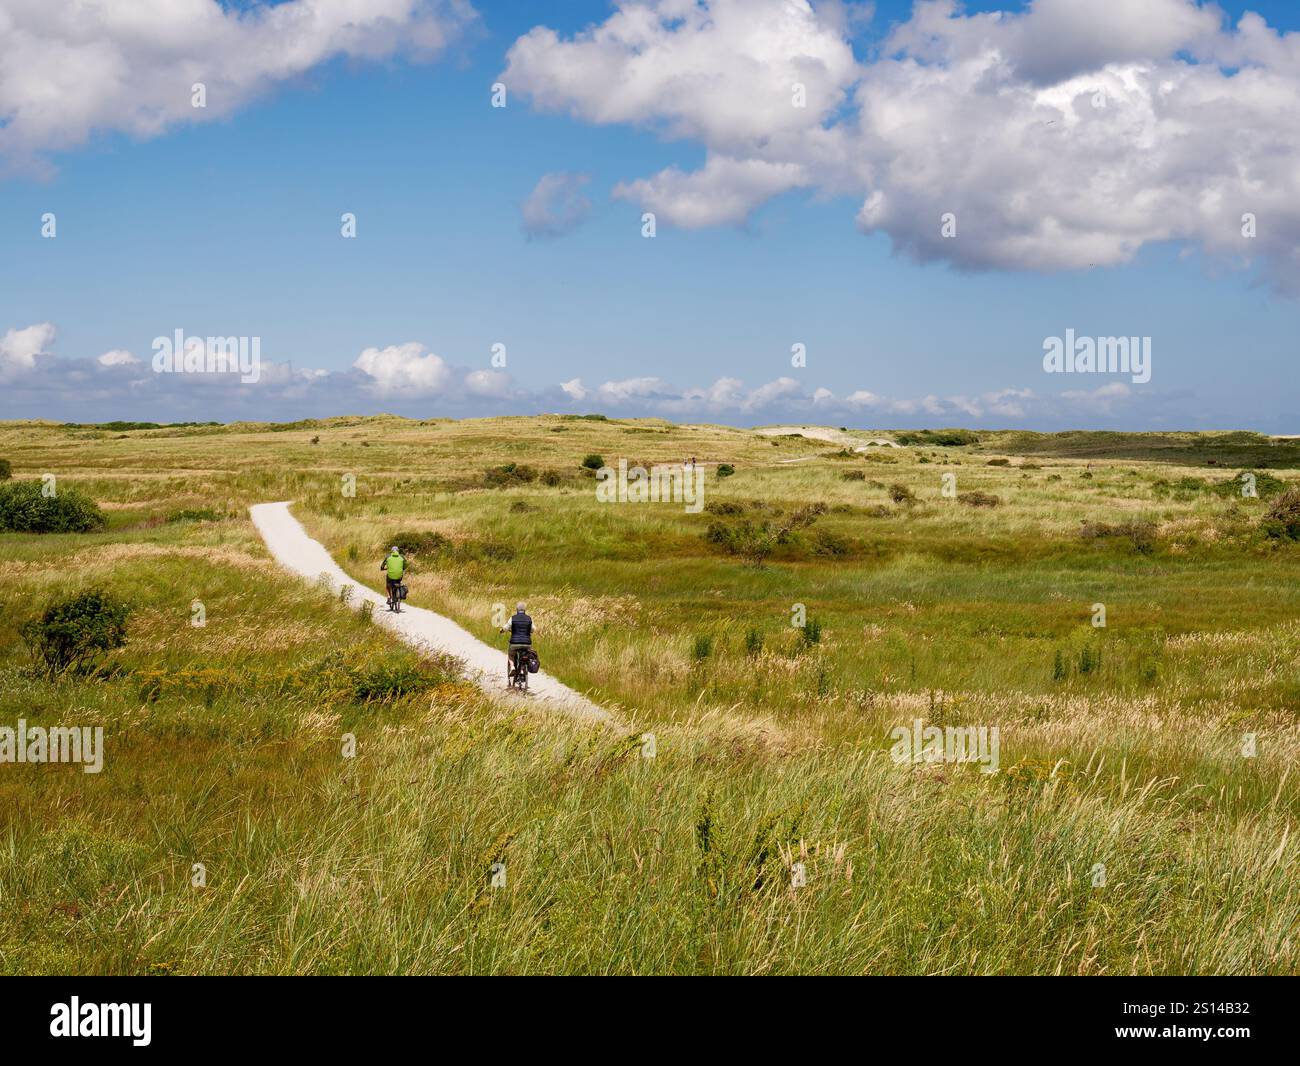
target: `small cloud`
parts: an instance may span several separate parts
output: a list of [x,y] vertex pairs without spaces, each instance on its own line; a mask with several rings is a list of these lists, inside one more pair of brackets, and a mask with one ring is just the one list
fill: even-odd
[[564,172],[547,173],[539,180],[521,208],[523,230],[530,239],[557,238],[575,230],[589,217],[593,205],[582,190],[590,181],[590,175]]
[[140,360],[128,351],[119,349],[106,352],[98,357],[97,362],[102,366],[108,367],[138,364]]
[[9,329],[0,339],[0,370],[13,370],[22,371],[34,369],[39,355],[46,354],[53,342],[57,331],[53,323],[45,322],[18,329]]

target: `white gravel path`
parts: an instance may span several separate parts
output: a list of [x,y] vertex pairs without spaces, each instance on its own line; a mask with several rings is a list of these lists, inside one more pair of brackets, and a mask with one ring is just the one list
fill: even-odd
[[465,663],[465,676],[495,697],[537,703],[568,714],[597,722],[613,723],[613,717],[606,711],[544,672],[531,675],[528,695],[513,692],[506,686],[506,656],[504,645],[497,649],[477,639],[450,619],[423,608],[404,605],[400,614],[387,611],[385,596],[355,581],[337,565],[323,545],[311,538],[289,511],[289,501],[254,505],[249,509],[252,521],[279,565],[314,583],[324,575],[334,588],[351,586],[351,603],[368,601],[374,604],[373,620],[418,649],[439,651],[456,657]]

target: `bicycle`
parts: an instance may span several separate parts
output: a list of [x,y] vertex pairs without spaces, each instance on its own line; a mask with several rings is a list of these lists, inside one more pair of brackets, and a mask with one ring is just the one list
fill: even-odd
[[399,583],[390,581],[387,602],[388,611],[396,613],[401,613],[402,595],[402,590],[403,586]]
[[508,653],[507,677],[508,687],[517,691],[528,692],[528,680],[531,649],[524,647],[512,647]]

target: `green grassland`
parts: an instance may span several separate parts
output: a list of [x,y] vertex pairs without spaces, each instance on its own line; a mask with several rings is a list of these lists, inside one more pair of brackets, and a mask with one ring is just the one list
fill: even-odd
[[[471,421],[341,418],[284,425],[0,424],[0,452],[20,480],[51,474],[100,501],[108,526],[88,534],[0,534],[0,724],[103,725],[105,770],[0,763],[0,973],[1294,973],[1300,970],[1296,755],[1300,750],[1300,545],[1268,522],[1269,503],[1300,478],[1297,443],[1250,434],[981,433],[957,445],[950,434],[849,431],[849,438],[910,440],[860,453],[819,440],[657,421],[544,416]],[[484,640],[499,642],[493,614],[523,598],[537,622],[543,666],[611,710],[620,724],[604,730],[474,690],[445,662],[418,659],[336,595],[278,571],[247,518],[250,503],[283,500],[356,579],[380,589],[379,557],[395,539],[411,547],[410,603],[447,614]],[[18,631],[55,594],[96,586],[133,603],[128,642],[93,675],[38,676]],[[589,455],[613,464],[706,463],[705,506],[597,502]],[[889,730],[912,721],[1000,728],[1000,770],[893,762]],[[489,867],[505,863],[506,886],[489,887]],[[657,757],[641,757],[644,732],[656,734]],[[793,862],[805,864],[807,884],[791,887]]]

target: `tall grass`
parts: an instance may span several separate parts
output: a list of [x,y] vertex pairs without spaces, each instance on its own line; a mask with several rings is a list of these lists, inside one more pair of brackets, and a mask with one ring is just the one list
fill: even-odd
[[[1260,531],[1266,502],[1185,485],[1232,474],[1150,461],[1157,442],[1122,439],[1118,459],[1077,438],[1060,444],[1089,458],[1059,457],[1037,436],[895,450],[846,481],[853,459],[822,459],[826,443],[662,423],[535,418],[463,423],[341,418],[277,431],[261,426],[117,431],[0,425],[0,445],[19,478],[50,470],[99,501],[110,523],[99,533],[0,536],[0,722],[103,726],[107,752],[99,776],[68,766],[0,765],[0,973],[1296,973],[1297,867],[1300,548]],[[392,642],[353,605],[278,573],[245,516],[248,503],[282,498],[358,579],[379,585],[378,560],[395,531],[426,535],[440,550],[412,556],[411,597],[495,641],[494,605],[527,600],[546,667],[616,710],[620,727],[596,731],[524,705],[498,703]],[[645,462],[730,462],[736,475],[707,483],[707,498],[759,516],[821,505],[814,524],[852,545],[847,555],[748,562],[719,553],[704,537],[711,516],[669,506],[600,506],[580,465],[587,454]],[[18,638],[19,626],[58,594],[99,586],[135,604],[127,641],[97,678],[36,675]],[[912,722],[1000,727],[1001,769],[894,764],[889,729]],[[558,478],[489,488],[483,475],[521,454]],[[1176,457],[1238,447],[1258,462],[1260,442],[1179,438],[1166,442]],[[959,491],[997,494],[999,508],[971,508],[941,496],[941,472],[956,472]],[[1152,530],[1149,552],[1125,537],[1080,535],[1081,526],[1131,522]],[[1035,462],[988,466],[998,445],[1032,448]],[[820,627],[815,641],[793,621],[796,604]],[[644,758],[643,732],[656,734],[656,757]],[[356,475],[357,496],[341,494],[342,475]],[[897,482],[915,501],[890,500]]]

